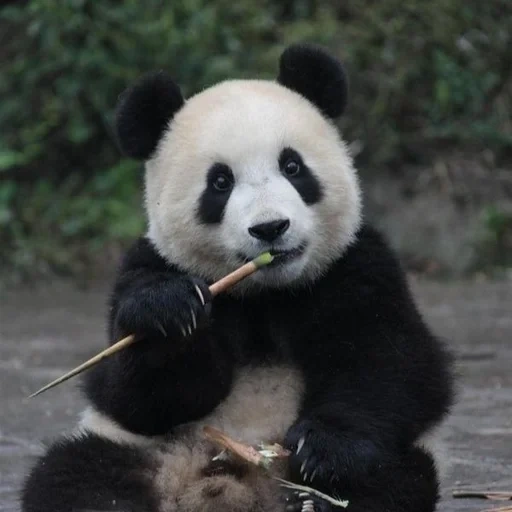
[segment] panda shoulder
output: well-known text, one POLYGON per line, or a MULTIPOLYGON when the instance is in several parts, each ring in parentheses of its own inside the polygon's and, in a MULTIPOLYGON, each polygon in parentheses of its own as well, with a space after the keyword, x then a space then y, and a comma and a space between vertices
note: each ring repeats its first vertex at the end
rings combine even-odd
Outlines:
POLYGON ((343 282, 347 293, 351 293, 353 297, 376 297, 391 297, 395 300, 413 305, 413 299, 410 292, 406 274, 399 258, 382 233, 369 224, 364 224, 357 233, 354 241, 347 249, 335 266, 335 282, 343 282))
POLYGON ((157 272, 176 271, 176 268, 170 264, 161 256, 151 240, 144 236, 141 236, 127 249, 122 258, 119 267, 119 273, 123 274, 132 270, 145 270, 157 272))
POLYGON ((360 228, 356 234, 354 242, 348 248, 343 258, 344 264, 353 267, 357 267, 365 271, 365 273, 374 269, 396 273, 402 273, 401 263, 397 255, 386 238, 380 231, 370 224, 364 223, 360 228))

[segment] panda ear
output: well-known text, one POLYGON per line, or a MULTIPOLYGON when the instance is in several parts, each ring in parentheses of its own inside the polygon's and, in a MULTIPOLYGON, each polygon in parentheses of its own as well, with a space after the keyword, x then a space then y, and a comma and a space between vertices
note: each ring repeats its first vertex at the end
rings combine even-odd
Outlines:
POLYGON ((301 44, 289 46, 280 57, 278 82, 282 85, 299 93, 319 108, 323 114, 330 118, 337 118, 342 114, 346 105, 348 90, 347 78, 342 64, 319 46, 301 44))
POLYGON ((115 124, 119 145, 124 154, 136 159, 147 159, 151 156, 170 121, 176 113, 184 104, 184 99, 179 88, 165 72, 160 71, 146 74, 142 77, 131 87, 122 93, 117 106, 115 124))

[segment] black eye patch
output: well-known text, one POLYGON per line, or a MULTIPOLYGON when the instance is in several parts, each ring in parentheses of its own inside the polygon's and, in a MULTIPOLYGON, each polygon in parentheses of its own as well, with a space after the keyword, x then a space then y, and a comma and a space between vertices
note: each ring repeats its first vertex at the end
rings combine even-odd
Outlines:
POLYGON ((279 166, 282 173, 294 187, 307 205, 311 205, 320 201, 323 196, 322 188, 318 180, 310 169, 305 164, 300 154, 292 148, 287 147, 282 150, 279 156, 279 166))
POLYGON ((221 163, 215 163, 208 171, 206 178, 206 186, 199 200, 198 210, 197 214, 200 222, 204 224, 212 224, 221 223, 226 205, 228 201, 235 183, 233 173, 228 165, 221 163))

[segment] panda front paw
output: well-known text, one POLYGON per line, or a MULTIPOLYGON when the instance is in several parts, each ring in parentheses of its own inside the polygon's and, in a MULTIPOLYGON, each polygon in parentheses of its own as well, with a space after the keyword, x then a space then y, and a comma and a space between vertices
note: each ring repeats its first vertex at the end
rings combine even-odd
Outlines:
POLYGON ((131 333, 140 338, 165 339, 180 340, 190 337, 196 330, 204 324, 208 317, 212 297, 208 287, 205 282, 197 278, 185 276, 160 279, 155 283, 132 293, 121 302, 115 318, 115 326, 118 336, 125 336, 131 333))
POLYGON ((343 488, 351 483, 364 481, 369 473, 379 461, 384 461, 384 456, 378 449, 375 443, 368 439, 363 439, 349 433, 328 428, 319 421, 303 419, 295 423, 288 431, 284 444, 292 453, 289 459, 290 471, 295 481, 300 481, 307 485, 313 486, 326 492, 339 487, 343 488))
POLYGON ((332 512, 332 506, 329 502, 307 492, 299 491, 290 491, 286 498, 285 512, 332 512))

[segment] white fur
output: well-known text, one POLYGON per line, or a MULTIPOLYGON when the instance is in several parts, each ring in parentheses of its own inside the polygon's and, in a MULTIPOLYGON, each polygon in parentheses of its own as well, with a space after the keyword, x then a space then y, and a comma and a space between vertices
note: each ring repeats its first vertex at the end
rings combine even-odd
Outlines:
MULTIPOLYGON (((283 510, 282 493, 277 482, 269 478, 258 468, 247 467, 247 474, 240 478, 227 474, 205 477, 201 472, 211 464, 212 455, 216 453, 210 443, 204 441, 188 442, 184 441, 169 446, 158 453, 159 468, 154 478, 156 495, 160 497, 159 512, 241 512, 250 511, 261 512, 283 510)), ((285 477, 285 465, 278 462, 273 468, 273 473, 278 476, 285 477)))
MULTIPOLYGON (((204 425, 210 425, 222 430, 232 437, 249 444, 256 444, 260 442, 279 442, 296 418, 303 392, 303 381, 299 371, 289 367, 276 366, 272 367, 248 367, 240 369, 235 379, 231 393, 215 410, 198 422, 193 422, 180 426, 178 431, 184 436, 202 437, 201 430, 204 425)), ((89 406, 83 413, 78 427, 79 431, 90 431, 115 442, 147 446, 153 443, 160 444, 166 440, 162 437, 149 437, 129 432, 111 419, 93 408, 89 406)))
POLYGON ((122 427, 109 417, 89 406, 83 412, 79 423, 75 432, 75 436, 85 432, 91 432, 96 434, 101 437, 117 443, 131 444, 144 447, 153 445, 158 439, 132 433, 122 427))
POLYGON ((210 414, 200 421, 182 427, 184 431, 200 436, 202 425, 210 425, 222 430, 232 437, 248 444, 268 443, 281 442, 286 432, 297 416, 301 398, 303 394, 303 382, 299 371, 289 367, 273 366, 275 367, 258 367, 242 369, 237 376, 232 390, 228 397, 210 414))
MULTIPOLYGON (((181 426, 169 441, 162 437, 148 437, 128 432, 106 416, 90 408, 86 410, 79 425, 79 432, 92 432, 118 443, 133 444, 153 453, 158 468, 153 478, 157 495, 161 497, 160 512, 205 512, 221 510, 250 510, 256 502, 264 511, 266 503, 269 510, 273 510, 279 495, 277 487, 258 471, 251 472, 241 481, 229 475, 223 475, 204 478, 200 472, 211 463, 212 455, 221 451, 207 442, 202 434, 202 426, 209 425, 220 429, 235 439, 250 444, 282 442, 287 430, 297 417, 303 390, 303 378, 297 370, 287 367, 248 367, 240 369, 228 397, 210 414, 201 420, 181 426), (213 489, 218 490, 218 495, 211 497, 204 492, 213 489)), ((285 468, 277 466, 276 471, 280 474, 285 468)))
MULTIPOLYGON (((231 393, 212 413, 200 421, 185 425, 181 429, 181 441, 172 444, 160 453, 161 466, 155 481, 159 494, 168 498, 162 502, 162 511, 167 512, 183 511, 252 510, 255 502, 259 506, 258 510, 266 510, 264 504, 268 502, 268 510, 275 510, 276 491, 272 482, 258 471, 252 472, 241 481, 229 476, 201 478, 200 471, 209 464, 213 453, 217 453, 202 435, 202 426, 209 425, 218 428, 236 440, 253 445, 261 443, 282 443, 285 433, 297 417, 303 390, 303 381, 299 371, 286 367, 254 367, 240 370, 231 393), (215 499, 205 499, 202 492, 206 486, 214 487, 221 491, 215 499)), ((273 471, 284 471, 284 467, 277 466, 273 471)))
POLYGON ((170 123, 169 129, 164 135, 153 158, 146 163, 146 204, 149 220, 149 236, 163 257, 191 273, 215 281, 242 264, 236 255, 241 252, 253 257, 270 248, 250 236, 248 228, 257 223, 283 218, 289 219, 291 224, 279 248, 292 249, 305 240, 309 247, 301 258, 284 266, 260 272, 245 280, 240 288, 289 285, 313 279, 326 270, 329 264, 338 257, 352 241, 360 222, 361 204, 359 184, 347 148, 334 125, 320 114, 312 104, 296 93, 274 82, 243 80, 224 82, 200 93, 189 100, 170 123), (197 222, 196 211, 200 197, 206 185, 206 172, 216 162, 227 164, 234 173, 235 185, 220 225, 202 225, 197 222), (325 197, 318 203, 308 207, 295 189, 280 172, 278 164, 279 153, 287 146, 299 152, 322 186, 325 197))

